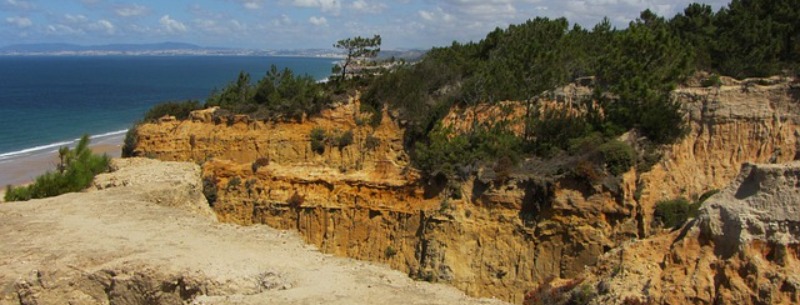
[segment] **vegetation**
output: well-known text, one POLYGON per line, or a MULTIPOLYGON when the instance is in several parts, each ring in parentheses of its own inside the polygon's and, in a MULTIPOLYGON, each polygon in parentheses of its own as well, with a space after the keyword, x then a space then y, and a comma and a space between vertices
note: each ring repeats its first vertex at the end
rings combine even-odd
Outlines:
POLYGON ((136 136, 137 132, 138 122, 127 131, 124 139, 121 154, 122 157, 125 158, 134 157, 134 150, 137 144, 138 144, 138 140, 136 136))
POLYGON ((340 40, 332 46, 336 48, 345 50, 347 54, 345 61, 342 66, 335 67, 334 73, 338 67, 341 73, 341 78, 344 79, 347 73, 347 69, 354 60, 362 58, 373 58, 377 56, 380 51, 380 47, 382 40, 380 35, 375 35, 371 38, 366 38, 358 36, 357 37, 340 40))
POLYGON ((565 304, 570 305, 586 305, 590 303, 593 299, 597 297, 597 293, 594 287, 588 284, 583 284, 572 290, 570 294, 569 299, 565 304))
POLYGON ((379 138, 371 134, 366 137, 365 142, 365 146, 364 148, 371 151, 374 150, 379 147, 381 142, 379 138))
MULTIPOLYGON (((794 0, 735 0, 716 13, 708 5, 693 4, 670 19, 645 11, 624 29, 613 28, 607 18, 590 29, 569 23, 566 19, 535 18, 522 24, 496 29, 479 42, 460 43, 454 42, 451 46, 433 49, 418 63, 400 68, 375 79, 363 93, 362 102, 363 110, 376 111, 385 107, 392 109, 407 126, 405 143, 418 166, 430 174, 450 171, 482 161, 497 160, 497 144, 509 148, 505 153, 517 160, 534 156, 550 158, 566 152, 577 153, 579 146, 597 147, 632 129, 645 136, 650 146, 674 143, 687 132, 680 105, 670 98, 670 91, 699 69, 712 73, 704 85, 717 87, 721 82, 718 75, 731 75, 736 77, 763 76, 796 71, 800 57, 800 5, 794 0), (524 110, 524 131, 514 140, 505 137, 510 132, 500 131, 502 140, 482 147, 476 140, 492 125, 454 132, 439 122, 453 105, 471 106, 480 103, 494 104, 504 100, 518 101, 524 110), (595 92, 592 101, 568 101, 588 111, 581 115, 558 109, 541 109, 538 101, 551 98, 549 91, 582 76, 594 76, 595 92), (520 146, 505 145, 512 142, 520 146)), ((633 164, 631 151, 618 144, 608 144, 603 152, 609 171, 619 174, 633 164)))
POLYGON ((656 204, 654 215, 655 220, 661 223, 664 227, 677 228, 684 224, 689 218, 697 216, 699 209, 704 202, 712 196, 720 192, 717 188, 704 193, 695 201, 690 203, 686 198, 679 198, 665 201, 661 201, 656 204))
POLYGON ((255 84, 251 82, 249 73, 240 72, 236 81, 219 91, 214 92, 206 101, 206 107, 218 106, 233 113, 248 114, 257 119, 272 120, 302 120, 304 116, 316 114, 329 105, 332 99, 328 91, 309 76, 298 76, 288 69, 280 70, 273 64, 264 77, 255 84))
POLYGON ((147 112, 144 117, 144 121, 156 121, 162 117, 170 115, 179 120, 184 120, 188 118, 191 112, 202 108, 199 102, 190 100, 180 102, 167 102, 155 105, 150 109, 147 112))
POLYGON ((270 159, 266 157, 258 157, 251 165, 251 169, 254 174, 257 173, 259 168, 261 167, 268 166, 270 163, 270 159))
POLYGON ((353 130, 349 130, 339 135, 335 136, 335 143, 337 147, 341 150, 350 145, 353 143, 354 139, 353 130))
POLYGON ((636 160, 636 154, 632 147, 626 143, 616 140, 612 140, 600 146, 599 150, 603 157, 607 169, 613 176, 618 176, 628 171, 634 164, 636 160))
POLYGON ((203 178, 203 193, 209 204, 213 208, 218 198, 218 190, 217 186, 218 182, 216 176, 208 176, 203 178))
POLYGON ((109 158, 105 155, 94 155, 88 146, 90 141, 88 135, 84 135, 80 140, 75 149, 71 150, 66 147, 59 149, 59 162, 57 166, 57 170, 53 172, 48 172, 41 176, 37 177, 34 183, 28 186, 16 187, 8 186, 4 199, 6 201, 26 201, 32 199, 51 197, 70 192, 75 192, 80 191, 88 187, 96 175, 108 170, 109 158))
POLYGON ((467 134, 455 133, 449 128, 438 126, 431 132, 429 143, 418 144, 415 154, 415 164, 421 169, 429 173, 442 173, 449 176, 453 176, 458 172, 470 168, 478 162, 491 162, 504 159, 504 162, 515 164, 520 160, 521 152, 521 139, 511 132, 504 123, 497 123, 491 126, 482 126, 467 134))
POLYGON ((654 218, 663 224, 663 227, 676 228, 682 225, 691 217, 695 217, 700 204, 694 203, 690 203, 685 197, 676 199, 658 202, 655 207, 654 218))
POLYGON ((312 130, 310 134, 310 143, 312 151, 316 152, 316 153, 320 154, 324 153, 325 149, 325 144, 327 137, 325 130, 321 128, 317 127, 312 130))
POLYGON ((397 249, 396 251, 391 245, 385 249, 384 254, 386 258, 390 258, 394 257, 397 253, 397 249))
POLYGON ((718 74, 712 74, 707 78, 702 80, 701 85, 704 87, 718 87, 722 85, 722 82, 718 74))

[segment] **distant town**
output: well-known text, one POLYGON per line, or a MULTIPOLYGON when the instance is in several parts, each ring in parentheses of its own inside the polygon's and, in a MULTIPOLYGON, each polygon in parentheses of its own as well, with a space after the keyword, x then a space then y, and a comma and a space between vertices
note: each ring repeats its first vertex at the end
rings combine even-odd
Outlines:
MULTIPOLYGON (((84 46, 72 44, 49 43, 43 44, 19 44, 0 47, 0 56, 272 56, 313 57, 339 59, 345 58, 345 54, 333 49, 303 49, 267 50, 204 47, 192 44, 167 42, 154 44, 119 44, 84 46)), ((387 57, 408 58, 419 57, 425 51, 417 50, 394 50, 390 51, 382 51, 380 57, 387 57)))

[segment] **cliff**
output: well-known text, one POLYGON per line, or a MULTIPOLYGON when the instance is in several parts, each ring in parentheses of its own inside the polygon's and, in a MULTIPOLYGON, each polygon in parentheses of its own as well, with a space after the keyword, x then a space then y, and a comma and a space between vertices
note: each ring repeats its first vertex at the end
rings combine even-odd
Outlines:
POLYGON ((692 197, 709 190, 722 188, 732 181, 743 163, 780 163, 798 159, 800 128, 800 84, 794 79, 771 78, 767 79, 751 79, 740 81, 725 79, 725 86, 704 88, 693 87, 677 89, 673 95, 681 102, 690 122, 690 133, 684 140, 665 149, 662 161, 655 165, 651 171, 640 175, 639 184, 644 215, 651 215, 654 202, 679 196, 692 197))
POLYGON ((628 243, 604 255, 596 266, 579 276, 580 285, 576 287, 576 281, 552 284, 529 296, 528 304, 559 304, 577 295, 596 296, 591 304, 797 304, 800 300, 800 209, 800 161, 785 164, 748 164, 743 166, 739 175, 732 184, 710 198, 701 210, 698 217, 679 230, 628 243))
MULTIPOLYGON (((451 185, 440 179, 423 180, 409 164, 402 147, 402 126, 385 113, 380 127, 363 126, 357 98, 302 123, 274 123, 252 122, 243 117, 216 117, 209 111, 195 113, 190 121, 167 120, 138 127, 136 153, 167 160, 191 160, 202 164, 208 193, 214 198, 213 209, 221 220, 241 224, 267 224, 276 228, 297 230, 304 239, 328 253, 386 263, 418 279, 447 282, 475 296, 493 296, 520 304, 527 289, 552 277, 571 278, 580 275, 586 266, 593 266, 603 254, 633 239, 651 236, 653 208, 657 201, 682 196, 691 198, 730 183, 742 162, 780 162, 794 159, 797 153, 798 89, 795 80, 730 81, 718 88, 686 87, 673 92, 686 111, 691 132, 679 143, 658 149, 664 156, 648 173, 628 172, 612 183, 592 184, 568 175, 553 175, 548 179, 535 174, 516 173, 502 179, 487 172, 460 185, 451 185), (340 149, 329 144, 321 155, 311 149, 309 134, 314 127, 332 131, 354 130, 354 144, 340 149), (462 198, 452 199, 453 189, 461 189, 462 198), (379 143, 368 147, 368 137, 379 143)), ((478 111, 456 110, 448 116, 455 121, 478 111)), ((540 172, 549 164, 532 164, 540 172)))
POLYGON ((200 169, 196 164, 137 159, 114 160, 114 172, 96 177, 96 188, 85 192, 26 202, 0 204, 0 304, 114 304, 118 305, 151 304, 452 304, 504 304, 496 300, 479 300, 466 297, 463 293, 445 285, 414 282, 404 274, 378 265, 322 254, 293 233, 260 226, 243 227, 221 224, 212 219, 208 205, 201 193, 200 169))

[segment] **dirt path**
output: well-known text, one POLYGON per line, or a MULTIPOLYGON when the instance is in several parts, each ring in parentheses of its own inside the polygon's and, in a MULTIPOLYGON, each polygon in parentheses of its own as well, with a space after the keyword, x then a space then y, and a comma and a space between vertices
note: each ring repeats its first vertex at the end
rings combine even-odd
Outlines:
POLYGON ((503 304, 499 301, 471 299, 450 286, 411 281, 406 275, 379 265, 326 255, 305 244, 294 234, 262 226, 240 227, 218 223, 197 210, 168 207, 187 198, 197 198, 198 181, 182 181, 199 171, 195 165, 141 160, 135 163, 136 172, 122 170, 103 179, 106 189, 29 202, 0 204, 0 304, 199 304, 503 304))

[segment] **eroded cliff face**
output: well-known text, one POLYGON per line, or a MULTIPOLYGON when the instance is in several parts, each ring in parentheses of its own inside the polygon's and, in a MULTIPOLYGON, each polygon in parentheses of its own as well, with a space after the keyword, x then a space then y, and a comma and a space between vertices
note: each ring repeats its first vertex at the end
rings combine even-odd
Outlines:
POLYGON ((556 283, 529 296, 528 304, 560 304, 576 295, 597 295, 590 304, 797 304, 800 300, 800 213, 800 161, 785 164, 746 164, 740 174, 731 185, 709 199, 701 210, 699 217, 679 230, 628 243, 602 256, 597 265, 580 276, 578 281, 556 283))
POLYGON ((688 115, 691 130, 684 140, 666 149, 663 159, 650 172, 640 175, 641 197, 639 201, 646 217, 651 215, 656 202, 681 196, 690 198, 709 190, 722 188, 733 180, 743 163, 749 162, 762 163, 780 163, 797 159, 800 133, 800 86, 795 79, 774 79, 736 81, 729 79, 725 80, 726 85, 719 88, 682 88, 673 92, 688 115))
POLYGON ((445 180, 423 179, 410 165, 402 146, 403 128, 386 113, 379 127, 356 124, 361 119, 357 99, 301 123, 275 123, 252 122, 243 117, 217 118, 208 111, 195 113, 189 121, 166 120, 138 127, 136 153, 168 160, 191 160, 202 163, 206 184, 212 186, 213 208, 220 220, 247 225, 261 222, 277 228, 297 230, 306 240, 328 253, 386 263, 419 279, 447 282, 475 296, 493 296, 520 304, 526 290, 550 277, 571 278, 597 262, 601 255, 626 242, 649 235, 653 207, 658 200, 696 196, 708 190, 721 187, 733 179, 741 163, 793 160, 797 151, 798 88, 789 81, 767 86, 732 83, 721 88, 685 88, 674 92, 689 114, 691 133, 680 143, 664 148, 664 158, 647 173, 628 172, 613 183, 593 185, 565 174, 546 179, 530 175, 492 176, 473 178, 461 185, 461 199, 451 199, 445 180), (354 143, 340 149, 329 144, 321 155, 311 149, 309 134, 317 127, 336 133, 353 130, 354 143))

